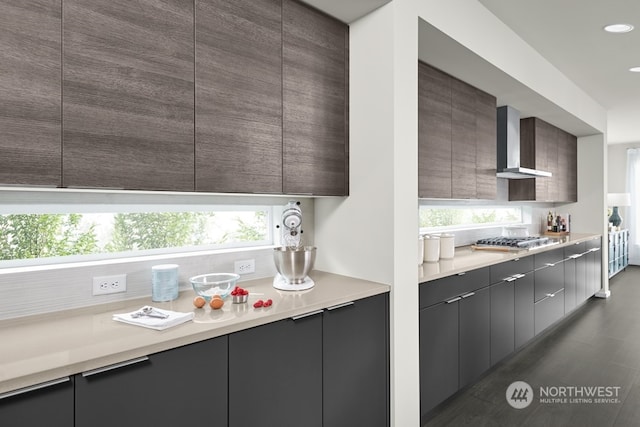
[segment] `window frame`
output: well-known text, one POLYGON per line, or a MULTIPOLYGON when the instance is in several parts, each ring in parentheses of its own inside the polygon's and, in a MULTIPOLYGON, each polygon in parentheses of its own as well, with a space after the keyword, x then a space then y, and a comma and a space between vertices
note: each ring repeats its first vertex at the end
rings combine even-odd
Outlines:
POLYGON ((429 234, 446 232, 491 229, 503 227, 523 225, 531 225, 531 209, 523 205, 502 205, 493 203, 491 204, 471 204, 467 203, 461 204, 457 204, 437 202, 422 203, 419 205, 418 220, 419 232, 422 234, 429 234), (466 210, 481 209, 518 209, 520 212, 520 222, 503 222, 481 223, 466 223, 443 226, 427 227, 422 227, 420 223, 420 209, 462 209, 466 210))
POLYGON ((149 260, 158 260, 257 249, 276 247, 277 239, 274 226, 279 207, 287 203, 281 198, 273 198, 265 197, 261 200, 238 196, 225 196, 205 194, 163 193, 114 190, 50 189, 0 188, 0 214, 18 214, 125 213, 163 212, 250 211, 263 210, 267 212, 267 239, 261 241, 243 242, 236 242, 220 245, 205 245, 95 254, 62 256, 16 260, 0 260, 0 273, 28 269, 42 270, 50 268, 55 269, 85 265, 100 265, 149 260), (268 203, 255 203, 263 201, 268 203))

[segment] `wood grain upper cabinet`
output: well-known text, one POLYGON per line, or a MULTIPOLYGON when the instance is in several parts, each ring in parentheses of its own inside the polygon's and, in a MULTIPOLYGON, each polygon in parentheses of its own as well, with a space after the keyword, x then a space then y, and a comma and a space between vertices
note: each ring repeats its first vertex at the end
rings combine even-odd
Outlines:
POLYGON ((452 160, 451 164, 452 182, 452 198, 459 199, 471 199, 476 198, 476 122, 475 101, 476 89, 458 79, 452 78, 451 85, 451 107, 452 121, 451 138, 452 160))
POLYGON ((451 78, 446 74, 420 61, 418 67, 418 106, 419 110, 418 155, 419 180, 418 185, 419 197, 444 198, 451 198, 452 192, 452 154, 451 133, 452 127, 451 78))
POLYGON ((476 197, 480 199, 495 200, 497 197, 497 178, 496 174, 497 156, 496 146, 497 142, 497 120, 496 97, 477 89, 475 89, 475 95, 476 111, 475 109, 476 131, 476 197))
POLYGON ((165 0, 112 1, 94 0, 65 0, 63 7, 63 186, 194 191, 194 67, 193 2, 165 0))
POLYGON ((0 184, 60 186, 61 182, 61 31, 61 0, 14 1, 2 0, 0 4, 0 100, 0 180, 0 184))
POLYGON ((577 202, 577 137, 562 130, 558 129, 558 136, 559 140, 558 147, 558 176, 560 180, 558 188, 559 199, 562 201, 577 202))
POLYGON ((283 191, 289 194, 348 195, 348 26, 341 22, 303 4, 290 0, 283 0, 283 191))
POLYGON ((496 166, 497 123, 496 102, 495 97, 426 64, 418 62, 419 81, 418 86, 419 130, 418 135, 418 181, 419 198, 488 199, 495 200, 497 191, 496 166))
POLYGON ((523 200, 553 202, 577 202, 577 138, 570 134, 536 117, 532 117, 520 120, 521 166, 551 172, 553 177, 529 179, 518 179, 509 181, 509 200, 523 200))
POLYGON ((195 26, 196 42, 196 127, 196 191, 278 193, 282 192, 282 11, 281 0, 196 0, 195 26))

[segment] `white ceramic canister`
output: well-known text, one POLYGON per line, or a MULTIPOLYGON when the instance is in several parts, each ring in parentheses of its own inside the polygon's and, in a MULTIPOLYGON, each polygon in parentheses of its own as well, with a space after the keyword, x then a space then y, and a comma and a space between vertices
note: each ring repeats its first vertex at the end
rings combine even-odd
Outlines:
POLYGON ((424 262, 437 262, 440 257, 440 237, 432 235, 426 235, 423 237, 424 241, 424 262))
POLYGON ((453 234, 444 233, 440 235, 440 259, 453 259, 455 252, 455 235, 453 234))
POLYGON ((418 239, 418 265, 421 265, 424 261, 424 240, 423 236, 419 236, 418 239))

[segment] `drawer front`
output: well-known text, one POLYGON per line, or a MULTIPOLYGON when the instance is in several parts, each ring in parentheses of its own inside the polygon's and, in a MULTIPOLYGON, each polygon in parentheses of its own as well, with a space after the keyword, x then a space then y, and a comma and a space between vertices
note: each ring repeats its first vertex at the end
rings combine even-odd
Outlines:
POLYGON ((564 258, 566 259, 572 256, 577 255, 583 254, 586 250, 586 244, 585 242, 581 242, 568 246, 564 247, 564 258))
POLYGON ((490 266, 490 283, 493 284, 503 281, 503 280, 516 274, 524 274, 533 270, 533 256, 525 256, 527 257, 518 258, 498 264, 490 266))
POLYGON ((564 248, 556 248, 558 249, 549 250, 544 252, 536 253, 534 256, 534 266, 536 270, 544 267, 548 264, 554 264, 563 260, 564 258, 564 248))
POLYGON ((562 289, 554 294, 554 297, 547 297, 540 301, 535 303, 534 307, 535 325, 535 334, 537 335, 561 319, 564 315, 564 293, 562 289))
POLYGON ((424 308, 463 294, 480 289, 489 285, 489 268, 486 267, 447 277, 427 282, 422 283, 419 288, 420 308, 424 308))
POLYGON ((586 242, 586 250, 588 251, 597 248, 601 248, 601 242, 600 238, 595 238, 597 239, 593 239, 586 242))
POLYGON ((536 302, 546 298, 548 294, 553 294, 562 289, 564 289, 564 262, 558 262, 553 266, 540 269, 534 272, 534 278, 535 300, 536 302))

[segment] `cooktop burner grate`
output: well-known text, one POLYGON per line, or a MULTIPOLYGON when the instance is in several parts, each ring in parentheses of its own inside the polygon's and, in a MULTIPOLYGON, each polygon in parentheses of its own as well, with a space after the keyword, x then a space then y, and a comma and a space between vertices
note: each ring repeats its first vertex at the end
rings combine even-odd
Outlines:
POLYGON ((500 237, 481 239, 476 242, 476 245, 483 246, 503 247, 518 248, 523 249, 553 244, 551 240, 547 237, 527 236, 529 237, 500 237))

